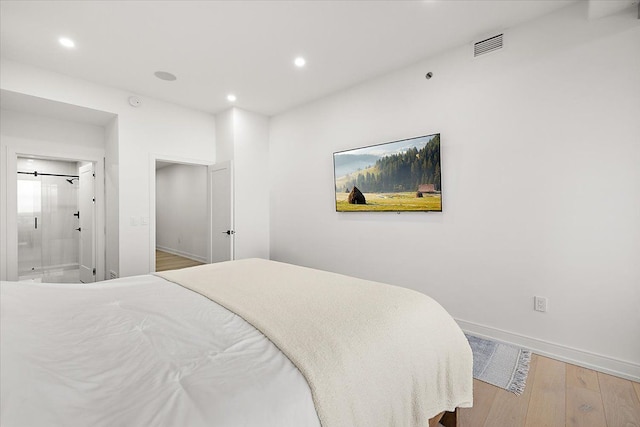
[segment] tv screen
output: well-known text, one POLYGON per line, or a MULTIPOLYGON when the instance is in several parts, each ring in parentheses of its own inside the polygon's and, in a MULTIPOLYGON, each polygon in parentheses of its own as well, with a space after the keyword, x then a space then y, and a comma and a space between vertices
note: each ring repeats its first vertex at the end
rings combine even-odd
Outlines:
POLYGON ((433 134, 334 153, 334 168, 336 212, 369 211, 403 212, 407 211, 442 212, 442 202, 440 150, 440 134, 433 134))

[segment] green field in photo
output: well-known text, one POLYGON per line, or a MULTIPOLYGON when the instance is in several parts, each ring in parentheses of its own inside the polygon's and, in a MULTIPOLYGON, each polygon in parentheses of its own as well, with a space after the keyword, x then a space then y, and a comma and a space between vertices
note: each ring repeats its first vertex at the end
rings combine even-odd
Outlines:
POLYGON ((425 194, 422 198, 416 197, 416 192, 384 193, 364 193, 367 204, 363 205, 353 204, 348 204, 348 193, 342 192, 336 194, 336 201, 337 211, 388 211, 392 212, 403 211, 441 211, 441 194, 425 194))

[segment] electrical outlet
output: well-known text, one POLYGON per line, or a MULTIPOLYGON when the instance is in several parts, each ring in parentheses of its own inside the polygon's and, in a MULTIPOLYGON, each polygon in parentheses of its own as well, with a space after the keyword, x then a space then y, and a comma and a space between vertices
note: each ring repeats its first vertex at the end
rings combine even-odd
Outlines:
POLYGON ((534 299, 534 310, 537 311, 542 312, 546 312, 547 310, 547 297, 535 296, 534 299))

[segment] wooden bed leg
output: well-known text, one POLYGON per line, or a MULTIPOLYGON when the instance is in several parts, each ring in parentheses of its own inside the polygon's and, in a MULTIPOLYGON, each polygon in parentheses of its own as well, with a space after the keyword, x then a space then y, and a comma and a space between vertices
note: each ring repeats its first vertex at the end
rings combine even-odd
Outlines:
POLYGON ((439 425, 439 423, 445 413, 446 412, 442 412, 430 419, 429 420, 429 426, 427 427, 438 427, 439 425))
POLYGON ((446 427, 458 427, 458 413, 459 409, 457 407, 454 412, 445 412, 442 417, 440 423, 446 427))
POLYGON ((429 420, 429 427, 437 427, 441 424, 446 427, 458 427, 457 419, 458 411, 457 407, 454 412, 450 412, 446 411, 440 413, 434 417, 429 420))

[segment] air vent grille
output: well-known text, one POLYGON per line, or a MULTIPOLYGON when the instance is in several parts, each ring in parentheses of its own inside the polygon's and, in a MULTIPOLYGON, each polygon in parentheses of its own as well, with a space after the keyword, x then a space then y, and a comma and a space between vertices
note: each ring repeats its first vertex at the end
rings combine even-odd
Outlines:
POLYGON ((482 41, 478 42, 474 44, 474 57, 500 49, 503 47, 503 34, 500 34, 482 41))

